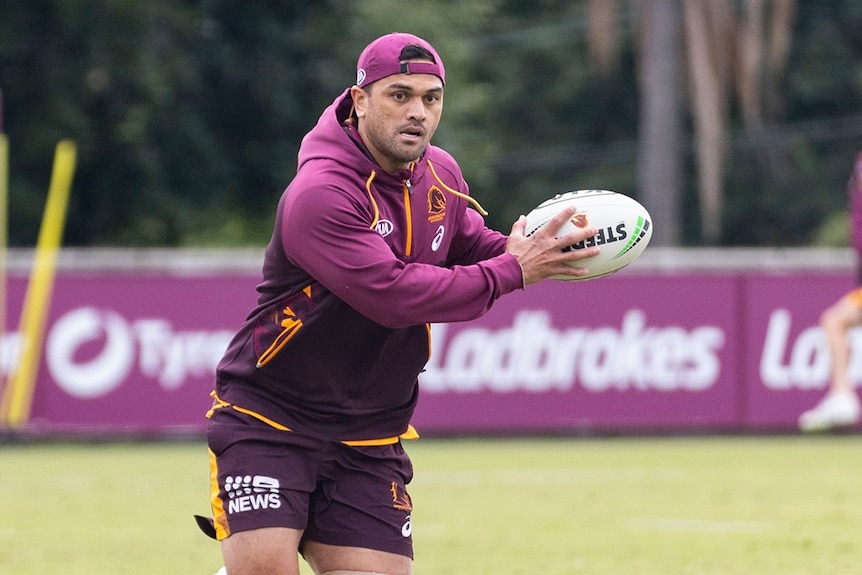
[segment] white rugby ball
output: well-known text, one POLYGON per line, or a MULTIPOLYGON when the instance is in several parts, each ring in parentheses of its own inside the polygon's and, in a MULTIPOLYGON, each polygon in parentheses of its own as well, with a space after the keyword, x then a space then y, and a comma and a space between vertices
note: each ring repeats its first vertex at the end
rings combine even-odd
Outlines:
POLYGON ((525 235, 529 236, 548 224, 550 220, 566 207, 574 205, 578 210, 555 234, 559 237, 574 232, 578 228, 593 226, 599 230, 596 236, 580 243, 569 246, 563 251, 583 249, 594 246, 600 246, 600 254, 571 263, 575 267, 583 267, 589 270, 588 275, 577 277, 553 276, 556 280, 578 281, 598 278, 615 272, 631 263, 644 251, 652 235, 652 220, 647 210, 634 199, 622 194, 607 190, 578 190, 559 194, 539 205, 527 215, 525 235))

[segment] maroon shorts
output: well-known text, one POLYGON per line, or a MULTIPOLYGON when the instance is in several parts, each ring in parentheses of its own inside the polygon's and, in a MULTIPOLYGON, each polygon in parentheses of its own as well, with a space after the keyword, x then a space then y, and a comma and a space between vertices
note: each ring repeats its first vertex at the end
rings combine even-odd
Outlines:
POLYGON ((232 533, 264 527, 285 527, 304 530, 303 540, 311 540, 326 544, 367 548, 413 557, 411 518, 412 504, 406 488, 413 476, 412 463, 400 443, 370 446, 350 446, 341 442, 313 437, 296 432, 279 430, 250 416, 228 409, 219 409, 213 413, 207 428, 207 438, 211 459, 211 497, 217 538, 223 539, 232 533))

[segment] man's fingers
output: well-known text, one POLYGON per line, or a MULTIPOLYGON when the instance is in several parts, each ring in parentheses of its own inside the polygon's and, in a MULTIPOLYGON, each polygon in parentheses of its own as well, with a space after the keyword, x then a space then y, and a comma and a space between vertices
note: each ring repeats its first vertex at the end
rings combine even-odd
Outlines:
MULTIPOLYGON (((595 236, 598 232, 598 228, 591 227, 581 228, 577 229, 571 233, 557 239, 560 245, 560 249, 564 249, 569 246, 577 245, 595 236)), ((592 246, 569 250, 567 253, 575 253, 579 256, 572 259, 581 259, 598 254, 601 249, 597 246, 592 246)))
POLYGON ((580 228, 569 224, 576 212, 575 206, 569 206, 558 213, 544 226, 529 237, 525 237, 526 225, 526 217, 521 215, 513 225, 506 250, 515 255, 524 271, 524 280, 528 285, 549 277, 557 276, 580 277, 589 273, 588 268, 579 266, 576 262, 599 254, 600 248, 595 246, 572 249, 571 246, 583 244, 598 233, 598 228, 591 226, 580 228), (570 232, 557 237, 564 225, 570 232))
POLYGON ((594 236, 598 233, 598 229, 592 226, 581 228, 577 227, 571 232, 557 238, 557 234, 564 225, 570 220, 577 210, 576 206, 568 206, 562 210, 549 221, 537 234, 541 233, 550 238, 554 238, 561 247, 565 247, 569 245, 574 245, 594 236))
MULTIPOLYGON (((555 239, 558 246, 562 249, 574 245, 579 244, 598 234, 598 228, 592 226, 588 226, 583 228, 575 227, 573 231, 555 239)), ((553 231, 553 237, 567 221, 569 221, 576 212, 577 208, 574 206, 569 206, 558 213, 555 217, 551 219, 546 227, 553 231)), ((567 261, 573 261, 590 257, 599 253, 600 249, 594 246, 592 247, 567 251, 567 261)))
POLYGON ((556 237, 557 233, 564 224, 576 213, 576 206, 568 206, 555 215, 544 227, 537 232, 537 234, 543 234, 550 237, 556 237))
POLYGON ((526 215, 520 215, 518 219, 513 223, 512 230, 512 234, 516 233, 523 236, 526 228, 526 215))

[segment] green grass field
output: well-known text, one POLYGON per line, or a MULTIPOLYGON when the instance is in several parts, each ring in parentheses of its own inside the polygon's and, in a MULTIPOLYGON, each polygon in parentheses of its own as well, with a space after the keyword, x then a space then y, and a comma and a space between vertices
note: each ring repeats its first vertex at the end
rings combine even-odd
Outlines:
MULTIPOLYGON (((862 573, 862 436, 754 437, 426 440, 408 444, 417 473, 410 490, 416 506, 413 516, 417 575, 465 573, 470 575, 561 574, 832 575, 862 573)), ((194 443, 151 443, 0 445, 0 573, 7 575, 145 575, 212 575, 221 564, 218 546, 198 532, 191 515, 208 511, 208 471, 205 445, 194 443)))

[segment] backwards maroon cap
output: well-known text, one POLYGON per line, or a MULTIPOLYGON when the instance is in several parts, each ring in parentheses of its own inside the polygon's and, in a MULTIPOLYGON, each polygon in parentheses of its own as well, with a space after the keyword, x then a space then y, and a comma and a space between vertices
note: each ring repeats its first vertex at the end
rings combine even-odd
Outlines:
POLYGON ((405 33, 392 33, 374 40, 361 52, 357 64, 357 73, 356 86, 362 87, 389 76, 397 74, 430 74, 439 77, 445 86, 445 70, 441 59, 435 49, 428 42, 414 35, 405 33), (402 62, 400 56, 403 49, 409 45, 415 45, 427 49, 432 55, 435 62, 420 61, 402 62))

